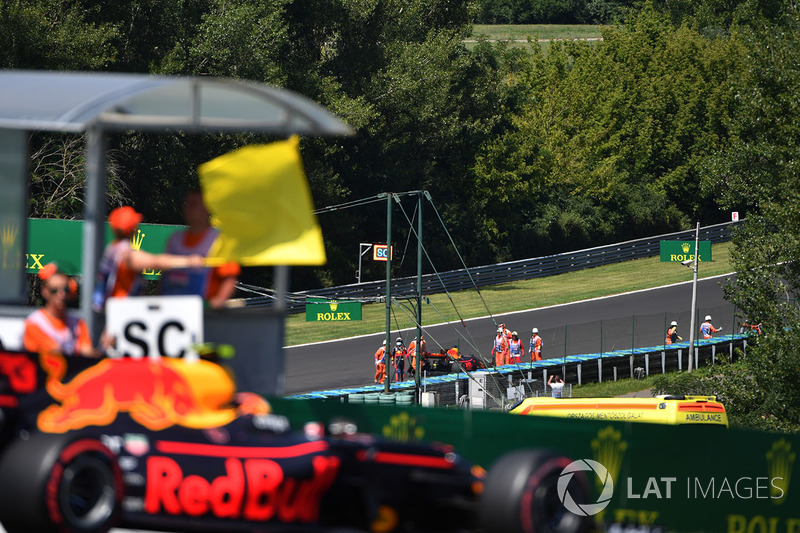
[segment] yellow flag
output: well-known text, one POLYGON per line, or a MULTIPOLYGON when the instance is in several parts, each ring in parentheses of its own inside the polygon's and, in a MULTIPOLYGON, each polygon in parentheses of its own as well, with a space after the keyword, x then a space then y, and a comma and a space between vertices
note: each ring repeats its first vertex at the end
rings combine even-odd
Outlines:
POLYGON ((231 152, 201 165, 198 170, 204 199, 209 210, 218 223, 220 235, 208 254, 210 264, 232 261, 245 265, 323 265, 326 261, 321 229, 313 212, 313 206, 298 147, 300 139, 294 136, 287 140, 265 145, 251 145, 231 152))

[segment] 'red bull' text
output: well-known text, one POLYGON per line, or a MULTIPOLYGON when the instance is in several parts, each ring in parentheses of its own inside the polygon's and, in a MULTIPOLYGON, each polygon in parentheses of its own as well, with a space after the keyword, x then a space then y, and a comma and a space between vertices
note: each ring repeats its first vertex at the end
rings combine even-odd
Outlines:
POLYGON ((195 475, 185 476, 179 464, 173 459, 166 457, 149 457, 147 463, 147 478, 144 508, 146 512, 153 514, 163 512, 174 515, 202 516, 210 513, 217 517, 235 519, 241 518, 254 521, 268 521, 275 520, 285 523, 299 522, 304 523, 317 521, 321 498, 334 481, 341 461, 336 457, 317 456, 312 459, 313 473, 309 479, 285 478, 283 469, 277 462, 266 459, 225 459, 226 474, 211 480, 195 475))

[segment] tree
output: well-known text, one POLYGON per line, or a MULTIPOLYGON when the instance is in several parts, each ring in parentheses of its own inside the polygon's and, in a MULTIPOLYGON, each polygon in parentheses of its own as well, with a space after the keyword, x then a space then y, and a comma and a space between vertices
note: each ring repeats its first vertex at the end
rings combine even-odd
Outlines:
POLYGON ((65 2, 57 0, 4 0, 0 5, 0 27, 5 28, 0 34, 0 68, 36 69, 93 70, 108 67, 114 60, 115 51, 112 42, 118 33, 117 27, 110 23, 96 23, 91 20, 92 13, 99 11, 98 7, 86 8, 77 2, 65 2))
POLYGON ((793 119, 800 111, 800 64, 796 61, 800 53, 800 27, 795 6, 785 2, 785 16, 774 22, 762 19, 745 32, 747 45, 746 70, 730 84, 735 104, 728 126, 732 134, 727 146, 709 159, 704 176, 705 186, 716 193, 722 209, 740 211, 747 216, 743 228, 734 235, 731 256, 737 272, 736 281, 726 286, 726 294, 741 310, 742 317, 762 324, 763 335, 755 339, 756 345, 748 350, 745 366, 762 394, 755 421, 769 427, 800 426, 800 396, 795 385, 800 368, 800 310, 797 305, 800 294, 800 195, 797 154, 800 149, 800 125, 793 119))
MULTIPOLYGON (((31 139, 32 148, 29 193, 29 217, 69 219, 82 218, 84 210, 85 184, 85 145, 83 136, 60 134, 38 134, 31 139)), ((127 190, 125 185, 119 178, 115 152, 109 152, 107 156, 108 200, 113 204, 119 204, 125 201, 127 190)))
POLYGON ((648 3, 620 27, 605 29, 603 43, 551 43, 547 55, 533 52, 525 83, 529 86, 524 112, 514 118, 514 128, 490 142, 477 157, 476 178, 489 210, 507 215, 490 221, 499 255, 513 249, 523 257, 533 251, 524 244, 532 241, 539 254, 673 230, 688 226, 691 219, 700 218, 707 223, 722 219, 710 192, 699 189, 700 172, 704 159, 723 143, 727 135, 724 119, 730 105, 727 81, 742 69, 742 45, 736 37, 708 39, 686 25, 676 27, 648 3))

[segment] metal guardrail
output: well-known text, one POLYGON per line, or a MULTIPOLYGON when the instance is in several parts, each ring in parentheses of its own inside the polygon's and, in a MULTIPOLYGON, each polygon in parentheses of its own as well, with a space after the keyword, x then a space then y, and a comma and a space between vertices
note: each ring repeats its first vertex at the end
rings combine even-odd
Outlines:
MULTIPOLYGON (((473 283, 479 287, 554 275, 641 258, 660 255, 660 242, 664 240, 693 240, 695 229, 683 231, 542 257, 526 259, 465 269, 452 270, 437 274, 422 275, 422 294, 433 294, 473 288, 473 283)), ((289 313, 303 312, 306 297, 357 300, 372 300, 384 297, 386 285, 384 280, 302 291, 290 294, 287 309, 289 313)), ((729 241, 731 234, 731 228, 739 222, 728 222, 700 228, 700 239, 717 243, 729 241)), ((392 279, 392 295, 398 299, 416 296, 416 276, 392 279)), ((247 306, 270 305, 273 299, 266 297, 247 299, 247 306)))
MULTIPOLYGON (((577 385, 637 377, 636 368, 642 368, 642 376, 666 373, 687 368, 691 350, 688 342, 682 342, 672 345, 661 345, 609 352, 558 357, 512 365, 508 365, 470 372, 433 373, 422 380, 423 391, 436 391, 439 395, 439 405, 458 405, 462 393, 468 393, 470 380, 476 376, 490 372, 502 380, 494 383, 497 398, 506 395, 508 391, 503 389, 497 390, 497 386, 506 387, 513 380, 515 386, 523 385, 522 394, 529 396, 534 396, 534 389, 547 393, 544 387, 549 372, 561 375, 566 383, 577 385)), ((721 359, 735 360, 737 348, 746 353, 749 334, 722 335, 712 339, 697 339, 693 362, 695 369, 714 364, 721 359)), ((340 389, 315 391, 287 396, 288 399, 338 399, 354 394, 383 392, 383 385, 370 384, 361 386, 340 389)), ((392 382, 391 392, 413 391, 415 386, 413 381, 392 382)), ((501 403, 493 407, 502 407, 501 403)))

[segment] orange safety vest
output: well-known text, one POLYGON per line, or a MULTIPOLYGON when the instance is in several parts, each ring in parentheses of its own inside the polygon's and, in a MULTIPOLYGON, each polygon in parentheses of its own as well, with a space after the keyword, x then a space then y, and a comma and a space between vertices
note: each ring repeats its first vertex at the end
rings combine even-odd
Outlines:
POLYGON ((533 354, 540 354, 542 346, 542 341, 541 337, 536 333, 531 339, 530 343, 530 347, 533 354))
POLYGON ((39 309, 28 316, 24 322, 25 328, 23 338, 23 345, 26 350, 34 352, 49 351, 57 351, 66 355, 77 355, 84 349, 92 347, 86 323, 81 319, 67 315, 66 322, 49 315, 43 310, 39 309))
POLYGON ((499 338, 495 337, 493 350, 492 351, 493 353, 498 352, 503 352, 507 351, 508 347, 508 342, 505 337, 501 335, 499 338))

